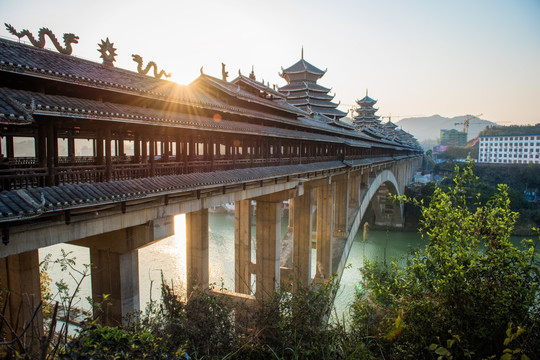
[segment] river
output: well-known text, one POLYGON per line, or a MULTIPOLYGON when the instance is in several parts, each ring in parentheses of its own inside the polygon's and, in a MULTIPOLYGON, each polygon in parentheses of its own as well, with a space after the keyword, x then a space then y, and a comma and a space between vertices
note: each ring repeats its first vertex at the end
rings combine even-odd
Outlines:
MULTIPOLYGON (((345 269, 341 279, 340 289, 335 303, 336 315, 340 317, 347 310, 348 306, 354 299, 354 290, 360 279, 359 269, 363 264, 365 260, 374 261, 390 261, 395 258, 404 261, 410 249, 419 247, 423 241, 417 233, 411 233, 367 230, 365 241, 363 231, 359 231, 355 238, 348 260, 349 267, 345 269)), ((139 250, 139 268, 140 298, 142 311, 151 298, 155 300, 159 299, 160 295, 161 276, 178 290, 185 291, 186 262, 185 253, 185 236, 176 235, 162 240, 139 250)), ((210 283, 214 283, 217 288, 234 289, 234 215, 210 213, 209 220, 210 283)), ((67 244, 60 244, 40 249, 40 261, 50 252, 52 260, 60 257, 61 249, 72 252, 71 256, 75 256, 77 264, 90 264, 89 249, 67 244)), ((54 281, 65 280, 73 290, 74 282, 67 274, 62 273, 58 265, 52 264, 49 273, 54 281)), ((185 217, 181 215, 175 218, 175 234, 185 234, 185 217)), ((89 276, 81 283, 81 299, 91 294, 91 282, 89 276)), ((89 309, 90 307, 85 300, 81 300, 77 306, 89 309)), ((286 217, 282 223, 282 234, 286 231, 286 217)), ((251 234, 255 234, 254 227, 251 234)))

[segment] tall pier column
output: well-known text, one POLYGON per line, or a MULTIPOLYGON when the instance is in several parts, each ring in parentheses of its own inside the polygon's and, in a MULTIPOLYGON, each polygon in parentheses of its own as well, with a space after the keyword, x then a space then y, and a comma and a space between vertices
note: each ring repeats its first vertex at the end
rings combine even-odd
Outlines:
POLYGON ((316 249, 317 262, 315 279, 329 280, 332 275, 332 239, 334 231, 334 220, 333 203, 335 183, 334 183, 317 187, 317 226, 316 249))
POLYGON ((243 200, 235 202, 235 291, 244 294, 251 294, 251 274, 250 270, 251 258, 251 200, 243 200))
POLYGON ((299 287, 306 287, 310 286, 311 280, 311 258, 312 224, 311 208, 312 206, 312 193, 311 189, 304 189, 304 194, 291 199, 291 204, 293 209, 293 218, 294 222, 293 233, 293 271, 294 275, 293 286, 293 292, 297 291, 299 287))
MULTIPOLYGON (((4 303, 7 301, 5 309, 4 318, 17 335, 20 335, 27 324, 32 321, 33 323, 29 329, 21 339, 24 344, 28 344, 31 340, 33 333, 38 337, 32 340, 39 346, 39 339, 43 334, 43 321, 41 309, 32 320, 32 317, 41 300, 39 269, 39 258, 37 250, 27 252, 9 256, 4 258, 0 258, 0 288, 4 303), (7 298, 7 292, 9 292, 9 298, 7 298)), ((11 333, 7 331, 7 340, 15 339, 11 333)), ((4 331, 6 327, 4 324, 4 331)))
POLYGON ((346 173, 332 180, 335 181, 335 188, 333 205, 334 213, 334 236, 339 237, 348 237, 348 219, 349 197, 349 173, 346 173))
POLYGON ((268 299, 280 284, 280 245, 281 231, 280 202, 258 201, 257 200, 256 216, 256 299, 268 299))
POLYGON ((138 249, 122 253, 90 247, 90 256, 93 268, 91 277, 92 281, 92 295, 94 301, 101 305, 94 307, 94 317, 100 316, 102 324, 115 326, 121 325, 123 317, 129 313, 140 310, 139 289, 138 249))
POLYGON ((361 202, 362 201, 369 188, 369 174, 370 170, 365 168, 361 170, 360 181, 360 192, 359 196, 361 202))
POLYGON ((360 176, 360 172, 356 171, 352 173, 351 172, 349 179, 349 206, 353 208, 355 208, 359 206, 360 176))
POLYGON ((75 245, 89 247, 92 266, 91 274, 93 299, 96 304, 94 308, 94 317, 99 319, 103 325, 116 326, 122 324, 124 316, 131 312, 140 310, 139 289, 138 249, 174 234, 174 224, 173 217, 167 217, 151 221, 146 224, 109 232, 75 241, 70 243, 75 245))
POLYGON ((186 214, 186 240, 187 280, 188 296, 195 289, 206 290, 209 286, 209 268, 208 213, 208 209, 198 210, 200 211, 191 212, 186 214))

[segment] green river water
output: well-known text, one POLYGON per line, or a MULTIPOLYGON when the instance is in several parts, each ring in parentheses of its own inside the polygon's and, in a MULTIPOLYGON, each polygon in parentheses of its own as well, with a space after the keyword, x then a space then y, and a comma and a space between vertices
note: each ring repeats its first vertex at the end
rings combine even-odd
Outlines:
MULTIPOLYGON (((341 279, 340 288, 335 304, 337 314, 340 318, 354 298, 355 285, 359 284, 360 278, 359 269, 366 260, 390 261, 395 258, 404 261, 409 250, 421 246, 423 242, 417 233, 411 233, 368 230, 364 241, 363 231, 359 231, 354 241, 348 260, 349 267, 345 269, 341 279)), ((176 235, 153 244, 139 250, 139 276, 141 309, 144 310, 146 304, 151 298, 155 300, 159 299, 160 293, 161 276, 178 289, 185 289, 185 237, 176 235)), ((219 214, 209 213, 209 222, 210 282, 216 284, 217 288, 223 287, 230 290, 234 290, 234 214, 219 214)), ((62 247, 67 251, 72 251, 78 264, 90 264, 89 252, 87 248, 64 244, 44 248, 40 250, 40 259, 44 258, 48 253, 52 253, 52 259, 59 258, 62 247)), ((66 274, 61 272, 58 266, 52 265, 49 272, 54 282, 62 278, 74 289, 73 280, 66 274)), ((91 282, 89 277, 83 281, 81 288, 81 299, 91 294, 91 282)), ((185 234, 185 225, 181 217, 177 217, 175 223, 175 234, 185 234)), ((85 300, 81 300, 76 306, 90 309, 85 300)), ((286 218, 284 218, 282 233, 286 228, 286 218)), ((312 276, 315 270, 313 264, 312 276)))

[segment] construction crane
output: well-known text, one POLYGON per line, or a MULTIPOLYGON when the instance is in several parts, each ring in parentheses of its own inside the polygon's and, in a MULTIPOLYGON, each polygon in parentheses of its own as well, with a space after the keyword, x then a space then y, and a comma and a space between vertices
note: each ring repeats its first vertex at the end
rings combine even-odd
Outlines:
POLYGON ((463 133, 464 131, 467 135, 468 133, 470 120, 477 118, 480 116, 484 115, 483 114, 479 114, 474 116, 469 116, 464 119, 463 122, 459 122, 454 124, 455 126, 459 125, 463 125, 463 133))

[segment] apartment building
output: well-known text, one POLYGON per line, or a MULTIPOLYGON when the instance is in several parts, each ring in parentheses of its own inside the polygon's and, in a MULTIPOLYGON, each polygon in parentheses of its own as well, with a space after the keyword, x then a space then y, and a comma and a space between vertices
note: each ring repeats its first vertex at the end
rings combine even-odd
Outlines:
POLYGON ((479 138, 479 152, 478 163, 507 164, 527 164, 529 163, 540 164, 540 134, 523 134, 521 135, 481 135, 479 138))

